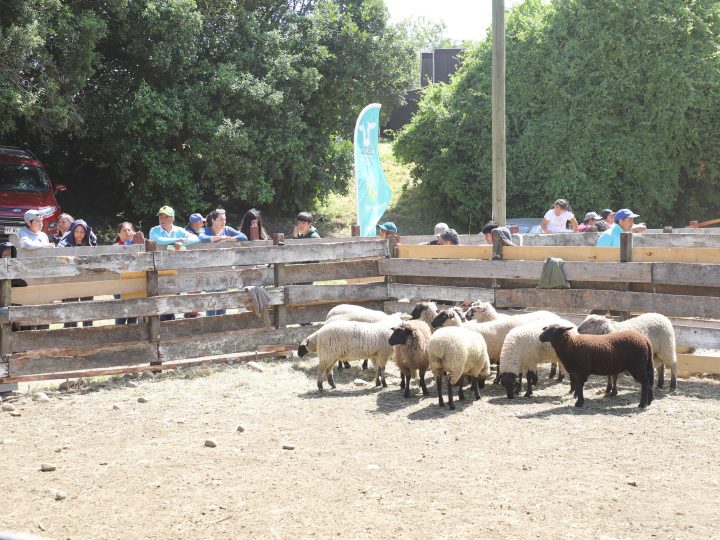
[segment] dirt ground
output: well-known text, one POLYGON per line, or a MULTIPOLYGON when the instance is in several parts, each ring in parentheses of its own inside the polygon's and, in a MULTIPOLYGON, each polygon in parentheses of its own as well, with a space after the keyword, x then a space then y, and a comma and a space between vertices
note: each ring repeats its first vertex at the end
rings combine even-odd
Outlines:
POLYGON ((315 386, 315 359, 262 362, 263 373, 240 365, 128 382, 118 380, 65 393, 47 390, 50 402, 35 402, 29 392, 10 399, 20 416, 0 412, 0 475, 2 479, 0 528, 56 539, 185 538, 500 538, 717 538, 720 527, 720 459, 720 382, 707 379, 679 380, 677 392, 656 391, 656 399, 646 411, 638 410, 639 385, 625 376, 617 398, 605 398, 602 378, 590 379, 584 409, 575 409, 566 384, 549 383, 541 371, 541 384, 532 399, 507 400, 499 386, 486 388, 479 402, 461 401, 456 412, 438 408, 433 383, 430 398, 403 398, 394 366, 388 368, 388 389, 378 391, 371 388, 372 374, 354 368, 337 377, 338 388, 319 394, 315 386), (57 466, 53 472, 40 472, 42 462, 57 466), (368 380, 368 386, 355 386, 354 378, 368 380), (215 439, 216 448, 204 446, 206 439, 215 439), (64 500, 55 500, 59 490, 66 493, 64 500))

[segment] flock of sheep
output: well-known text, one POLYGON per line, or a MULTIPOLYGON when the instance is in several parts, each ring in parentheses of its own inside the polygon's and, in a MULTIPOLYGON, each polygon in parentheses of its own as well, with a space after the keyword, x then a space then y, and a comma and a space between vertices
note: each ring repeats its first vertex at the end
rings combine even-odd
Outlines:
POLYGON ((299 357, 311 352, 318 355, 317 387, 322 392, 324 379, 334 389, 333 366, 349 367, 348 361, 371 359, 375 368, 375 385, 386 387, 385 370, 388 361, 394 359, 401 373, 401 387, 408 398, 411 378, 419 377, 419 385, 424 395, 429 395, 425 380, 426 371, 431 371, 435 377, 440 407, 444 405, 441 385, 446 380, 449 409, 453 409, 453 386, 457 387, 459 398, 464 399, 463 384, 469 381, 476 400, 491 372, 491 363, 498 365, 494 382, 502 384, 510 400, 521 391, 522 377, 526 377, 526 397, 530 396, 538 382, 537 370, 540 363, 552 363, 550 376, 562 381, 567 371, 578 408, 584 404, 583 387, 589 375, 607 375, 607 394, 617 395, 617 376, 626 371, 641 384, 640 408, 652 403, 655 368, 658 374, 657 387, 664 386, 664 368, 671 370, 670 388, 675 389, 677 365, 674 329, 668 317, 655 313, 644 314, 619 323, 598 315, 589 315, 578 327, 550 311, 538 311, 512 315, 498 313, 490 303, 475 302, 465 311, 457 307, 440 311, 434 302, 419 302, 410 316, 403 313, 390 314, 344 303, 331 309, 323 326, 300 343, 298 350, 299 357))

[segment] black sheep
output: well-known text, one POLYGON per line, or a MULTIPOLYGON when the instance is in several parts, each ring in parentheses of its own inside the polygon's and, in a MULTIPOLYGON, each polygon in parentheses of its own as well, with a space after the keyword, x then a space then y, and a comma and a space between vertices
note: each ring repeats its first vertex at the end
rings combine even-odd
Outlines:
POLYGON ((575 406, 580 407, 584 404, 583 387, 590 374, 615 376, 627 370, 641 385, 641 399, 638 407, 643 408, 651 403, 653 399, 654 370, 652 345, 648 338, 636 331, 632 330, 603 335, 580 335, 571 327, 554 324, 545 327, 539 338, 541 342, 550 342, 559 358, 570 375, 578 398, 575 406))

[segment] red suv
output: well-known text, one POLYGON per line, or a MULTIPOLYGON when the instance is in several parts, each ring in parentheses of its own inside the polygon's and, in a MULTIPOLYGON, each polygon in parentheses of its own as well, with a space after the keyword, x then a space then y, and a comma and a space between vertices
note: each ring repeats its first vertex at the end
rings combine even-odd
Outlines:
POLYGON ((0 146, 0 236, 6 239, 9 234, 16 233, 24 226, 24 213, 29 209, 39 209, 43 216, 43 230, 47 233, 54 233, 58 217, 61 211, 55 197, 56 193, 67 189, 64 185, 58 184, 54 185, 46 173, 42 164, 32 152, 14 147, 0 146))

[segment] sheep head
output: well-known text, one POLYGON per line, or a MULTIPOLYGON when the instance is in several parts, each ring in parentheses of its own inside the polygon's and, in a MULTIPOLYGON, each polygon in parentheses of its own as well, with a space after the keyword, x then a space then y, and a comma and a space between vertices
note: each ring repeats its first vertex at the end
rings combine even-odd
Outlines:
POLYGON ((411 319, 420 319, 424 311, 429 309, 432 313, 436 313, 438 311, 435 302, 419 302, 413 310, 411 314, 411 319))
POLYGON ((559 339, 563 336, 570 330, 574 328, 573 326, 564 326, 560 324, 553 324, 543 328, 543 332, 540 334, 539 338, 540 342, 547 342, 552 343, 559 339))
POLYGON ((388 344, 392 346, 397 345, 406 344, 408 340, 411 336, 413 332, 412 328, 400 325, 402 326, 396 326, 391 329, 392 333, 388 340, 388 344))
POLYGON ((611 326, 612 321, 605 317, 600 315, 590 314, 586 318, 578 327, 578 332, 582 334, 602 335, 610 333, 612 329, 611 326))
POLYGON ((492 320, 495 318, 495 311, 492 304, 484 302, 476 302, 466 311, 465 316, 467 320, 474 320, 478 322, 484 322, 492 320))
POLYGON ((303 340, 299 345, 297 353, 299 357, 303 357, 308 354, 309 351, 307 347, 307 340, 303 340))
POLYGON ((518 385, 516 382, 517 376, 515 373, 505 372, 500 377, 500 384, 505 388, 507 397, 509 399, 514 399, 516 393, 519 393, 519 389, 516 389, 518 385))
POLYGON ((460 326, 463 322, 459 319, 459 315, 454 310, 451 309, 439 311, 431 323, 431 328, 437 328, 445 326, 460 326))

